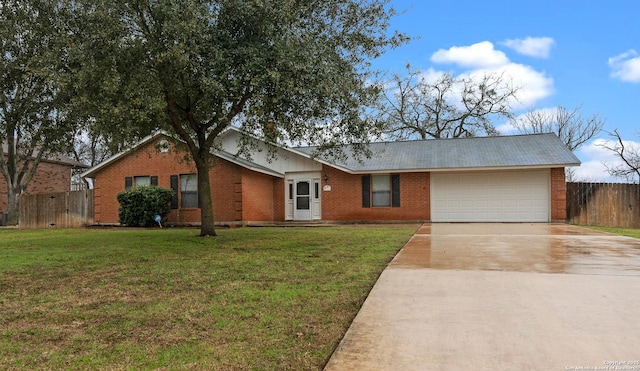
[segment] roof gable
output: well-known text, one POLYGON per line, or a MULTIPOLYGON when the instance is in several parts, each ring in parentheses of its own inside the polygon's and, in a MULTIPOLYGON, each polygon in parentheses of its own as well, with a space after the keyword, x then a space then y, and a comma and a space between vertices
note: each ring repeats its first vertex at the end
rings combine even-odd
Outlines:
MULTIPOLYGON (((264 163, 248 160, 230 153, 224 149, 212 149, 211 154, 250 170, 277 177, 284 177, 284 173, 279 169, 264 165, 270 162, 265 160, 264 163)), ((96 173, 123 158, 129 154, 138 150, 146 145, 162 138, 170 139, 170 135, 165 132, 158 132, 144 138, 129 148, 109 158, 80 175, 86 178, 94 177, 96 173)), ((221 138, 241 132, 238 129, 230 127, 221 134, 221 138)), ((311 157, 305 154, 295 153, 299 156, 306 158, 311 157)), ((285 151, 289 152, 285 147, 280 147, 285 151)))
POLYGON ((157 133, 144 138, 129 148, 119 153, 112 156, 93 167, 81 174, 81 177, 86 178, 90 178, 96 175, 95 173, 117 161, 122 158, 128 154, 149 143, 161 137, 165 137, 167 135, 161 131, 157 133))

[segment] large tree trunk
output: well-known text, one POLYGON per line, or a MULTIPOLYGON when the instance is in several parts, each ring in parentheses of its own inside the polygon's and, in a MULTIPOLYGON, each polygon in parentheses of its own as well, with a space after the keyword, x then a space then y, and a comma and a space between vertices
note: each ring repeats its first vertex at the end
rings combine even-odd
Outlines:
POLYGON ((209 174, 211 157, 210 149, 211 143, 207 143, 207 135, 203 132, 197 132, 197 142, 191 139, 189 134, 182 125, 184 124, 194 128, 202 128, 195 120, 193 114, 187 109, 180 107, 169 92, 165 90, 165 99, 167 106, 167 112, 170 119, 170 123, 178 136, 184 140, 195 163, 197 171, 198 202, 201 213, 201 229, 200 236, 216 236, 214 225, 214 215, 209 174), (188 118, 188 123, 183 122, 184 117, 188 118))
POLYGON ((8 188, 8 196, 7 225, 17 225, 19 222, 19 202, 20 194, 16 192, 10 185, 8 188))
POLYGON ((214 216, 211 190, 209 174, 209 168, 210 168, 208 159, 199 159, 195 161, 197 170, 198 196, 199 206, 201 210, 201 229, 200 236, 216 236, 214 225, 214 216))

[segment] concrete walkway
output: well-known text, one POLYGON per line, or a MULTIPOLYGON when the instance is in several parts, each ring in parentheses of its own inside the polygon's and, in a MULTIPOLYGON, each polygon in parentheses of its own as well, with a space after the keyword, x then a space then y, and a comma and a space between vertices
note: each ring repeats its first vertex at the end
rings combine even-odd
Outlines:
POLYGON ((436 224, 423 226, 383 273, 324 370, 588 370, 640 370, 640 240, 604 234, 573 226, 538 224, 436 224))

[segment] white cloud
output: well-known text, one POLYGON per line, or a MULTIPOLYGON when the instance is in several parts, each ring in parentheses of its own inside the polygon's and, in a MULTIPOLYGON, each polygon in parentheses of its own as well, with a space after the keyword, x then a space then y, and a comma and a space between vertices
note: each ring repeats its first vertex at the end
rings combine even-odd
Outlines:
POLYGON ((496 128, 500 134, 501 135, 518 135, 519 133, 515 127, 510 124, 511 123, 507 121, 497 126, 496 127, 496 128))
MULTIPOLYGON (((605 164, 606 162, 610 166, 614 166, 618 164, 622 164, 622 161, 618 159, 612 151, 602 147, 602 145, 607 145, 612 146, 614 143, 610 139, 598 138, 586 144, 574 154, 583 162, 579 167, 575 167, 575 177, 577 181, 620 182, 626 182, 626 179, 611 177, 607 171, 605 164)), ((632 146, 630 145, 640 146, 640 143, 629 141, 623 141, 625 145, 632 146)))
POLYGON ((426 82, 430 83, 434 83, 440 79, 445 72, 436 70, 432 68, 428 68, 427 70, 421 70, 420 73, 420 78, 424 79, 426 82))
POLYGON ((518 99, 511 102, 511 108, 517 111, 524 109, 533 105, 540 100, 546 98, 554 93, 554 80, 543 72, 537 71, 530 66, 513 63, 509 63, 492 69, 478 69, 462 74, 463 77, 473 77, 478 78, 486 74, 502 75, 505 81, 509 81, 515 87, 520 89, 516 95, 518 99))
MULTIPOLYGON (((468 69, 459 76, 477 78, 487 74, 502 75, 505 82, 511 82, 514 87, 518 87, 517 100, 512 101, 512 109, 517 110, 525 109, 554 93, 554 80, 543 72, 537 71, 531 66, 511 62, 503 52, 495 49, 493 44, 487 40, 468 46, 455 46, 447 50, 442 49, 432 54, 431 61, 435 63, 452 63, 468 69)), ((434 73, 433 69, 429 69, 430 76, 434 73)))
POLYGON ((462 67, 471 68, 489 68, 508 64, 509 60, 505 54, 501 51, 496 50, 491 42, 487 41, 483 41, 472 45, 459 47, 455 46, 447 50, 441 49, 432 54, 431 61, 435 63, 450 63, 458 65, 462 67))
POLYGON ((549 77, 543 72, 537 71, 530 66, 519 64, 510 63, 499 70, 499 72, 503 72, 508 76, 513 79, 514 86, 522 88, 517 94, 518 102, 514 102, 512 107, 517 110, 525 108, 533 105, 540 100, 546 98, 554 93, 554 82, 553 78, 549 77))
POLYGON ((625 82, 640 83, 640 57, 635 50, 629 50, 629 51, 608 59, 608 63, 611 69, 612 69, 611 76, 625 82))
POLYGON ((509 39, 501 43, 502 44, 512 49, 521 54, 538 58, 548 58, 551 48, 555 42, 553 38, 547 37, 528 37, 524 39, 509 39))

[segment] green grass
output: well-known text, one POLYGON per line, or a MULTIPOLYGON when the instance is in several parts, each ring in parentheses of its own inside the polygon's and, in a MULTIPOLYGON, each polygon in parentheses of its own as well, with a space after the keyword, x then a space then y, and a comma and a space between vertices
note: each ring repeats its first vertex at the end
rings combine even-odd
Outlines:
POLYGON ((0 369, 288 369, 305 370, 322 369, 384 267, 416 230, 416 226, 346 226, 314 228, 245 228, 220 230, 217 238, 196 238, 197 230, 42 230, 36 231, 0 230, 0 369))
POLYGON ((610 233, 615 234, 631 237, 640 239, 640 229, 626 228, 601 227, 593 226, 589 226, 586 228, 590 228, 592 229, 610 233))

